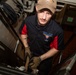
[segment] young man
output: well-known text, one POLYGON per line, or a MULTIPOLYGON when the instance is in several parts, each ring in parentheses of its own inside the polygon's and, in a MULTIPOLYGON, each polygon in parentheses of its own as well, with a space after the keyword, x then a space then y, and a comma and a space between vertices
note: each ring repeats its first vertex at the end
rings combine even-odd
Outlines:
POLYGON ((63 31, 57 24, 53 19, 52 21, 52 17, 55 12, 57 3, 56 4, 56 0, 38 0, 37 4, 36 5, 36 12, 38 12, 34 15, 26 18, 23 22, 20 28, 20 31, 21 39, 25 47, 26 51, 30 56, 31 52, 33 56, 32 61, 33 62, 29 64, 32 69, 38 68, 37 69, 39 70, 38 74, 41 75, 48 75, 48 74, 50 71, 52 63, 52 57, 61 50, 63 49, 63 44, 64 46, 63 40, 64 36, 63 38, 63 31))

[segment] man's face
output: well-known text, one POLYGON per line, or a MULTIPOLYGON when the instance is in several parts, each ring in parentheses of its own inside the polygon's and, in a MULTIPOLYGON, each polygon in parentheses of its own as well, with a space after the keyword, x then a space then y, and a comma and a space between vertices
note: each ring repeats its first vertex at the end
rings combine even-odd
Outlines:
POLYGON ((37 12, 38 21, 39 25, 44 26, 45 26, 47 22, 51 19, 52 15, 52 13, 48 10, 44 9, 37 12))

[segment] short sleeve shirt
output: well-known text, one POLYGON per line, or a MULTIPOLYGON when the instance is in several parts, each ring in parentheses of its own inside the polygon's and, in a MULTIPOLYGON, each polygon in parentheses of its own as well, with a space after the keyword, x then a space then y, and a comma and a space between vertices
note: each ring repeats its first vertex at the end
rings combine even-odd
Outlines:
POLYGON ((63 50, 64 46, 64 40, 63 31, 61 27, 53 20, 51 20, 44 26, 42 26, 38 25, 37 18, 37 17, 38 16, 34 15, 26 18, 25 19, 22 24, 19 31, 20 33, 20 34, 24 35, 27 34, 28 36, 28 45, 30 46, 30 50, 31 50, 33 54, 38 56, 45 53, 46 52, 52 48, 56 48, 58 50, 63 50))

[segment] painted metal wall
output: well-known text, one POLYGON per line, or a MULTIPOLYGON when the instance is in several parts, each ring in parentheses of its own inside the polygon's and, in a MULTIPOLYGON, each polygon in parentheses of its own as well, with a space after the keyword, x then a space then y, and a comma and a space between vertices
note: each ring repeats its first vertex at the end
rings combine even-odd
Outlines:
POLYGON ((9 47, 13 50, 14 50, 16 44, 16 40, 8 30, 0 20, 0 41, 4 43, 5 45, 9 47))

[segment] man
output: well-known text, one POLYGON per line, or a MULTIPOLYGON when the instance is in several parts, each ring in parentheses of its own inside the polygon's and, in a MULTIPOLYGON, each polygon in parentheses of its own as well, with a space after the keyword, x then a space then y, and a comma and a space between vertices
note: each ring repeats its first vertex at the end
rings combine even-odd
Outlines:
POLYGON ((29 64, 32 69, 36 69, 36 67, 39 71, 38 74, 41 75, 48 75, 48 74, 50 71, 52 63, 52 57, 61 50, 63 49, 63 31, 56 22, 52 20, 52 17, 55 12, 57 3, 56 4, 56 0, 38 0, 38 1, 36 5, 36 12, 38 12, 34 15, 26 18, 23 22, 20 28, 20 31, 21 39, 25 47, 27 54, 28 52, 30 56, 31 52, 33 56, 32 60, 33 61, 29 64))

